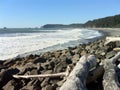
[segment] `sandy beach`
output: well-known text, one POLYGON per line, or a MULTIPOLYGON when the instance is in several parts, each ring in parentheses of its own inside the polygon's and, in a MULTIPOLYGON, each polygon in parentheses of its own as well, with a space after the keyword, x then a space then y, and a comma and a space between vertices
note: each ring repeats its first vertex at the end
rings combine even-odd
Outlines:
POLYGON ((120 28, 91 28, 89 29, 97 30, 104 33, 106 36, 117 36, 115 37, 120 36, 120 28))

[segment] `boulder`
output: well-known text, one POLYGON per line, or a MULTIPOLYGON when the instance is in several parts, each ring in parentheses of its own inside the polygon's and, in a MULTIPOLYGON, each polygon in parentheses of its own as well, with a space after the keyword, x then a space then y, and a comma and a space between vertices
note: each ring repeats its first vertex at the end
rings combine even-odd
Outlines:
POLYGON ((65 71, 66 67, 67 69, 67 65, 65 61, 63 61, 59 62, 56 66, 55 65, 54 72, 57 73, 65 71))
POLYGON ((120 41, 116 41, 116 47, 120 47, 120 41))
POLYGON ((115 51, 110 51, 112 52, 108 52, 106 55, 106 59, 109 59, 113 57, 116 53, 115 51))
POLYGON ((82 56, 87 54, 87 52, 88 51, 84 50, 79 54, 82 56))
POLYGON ((60 88, 64 82, 63 79, 62 81, 58 81, 57 84, 60 88))
POLYGON ((12 80, 10 80, 5 86, 4 85, 2 89, 7 90, 15 90, 15 88, 12 84, 12 80))
POLYGON ((66 55, 61 55, 60 58, 60 60, 65 61, 66 61, 67 58, 66 55))
POLYGON ((48 85, 44 87, 43 86, 42 90, 55 90, 55 87, 51 86, 53 85, 48 85))
POLYGON ((79 54, 75 54, 72 59, 72 61, 74 64, 77 63, 78 59, 79 61, 80 55, 79 54))
POLYGON ((60 57, 61 53, 60 51, 54 51, 53 53, 56 58, 60 57))
POLYGON ((38 63, 42 63, 46 62, 46 59, 41 57, 37 58, 33 61, 34 64, 38 63))
POLYGON ((1 71, 3 72, 0 72, 0 85, 1 83, 0 88, 1 88, 5 85, 11 80, 13 79, 12 75, 19 73, 19 70, 16 68, 13 68, 9 69, 5 70, 5 69, 1 71))
POLYGON ((90 44, 88 47, 87 45, 85 49, 87 50, 90 50, 91 48, 90 44))
POLYGON ((31 81, 25 86, 20 90, 40 90, 41 88, 40 83, 42 83, 38 80, 33 80, 31 81))
POLYGON ((42 81, 41 86, 42 88, 46 86, 46 84, 47 86, 49 82, 49 78, 45 78, 43 82, 42 81))

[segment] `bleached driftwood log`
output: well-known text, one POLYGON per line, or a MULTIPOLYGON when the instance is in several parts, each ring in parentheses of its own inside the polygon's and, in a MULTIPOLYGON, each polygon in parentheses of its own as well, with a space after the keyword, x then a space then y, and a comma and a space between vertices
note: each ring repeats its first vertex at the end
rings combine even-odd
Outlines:
POLYGON ((118 83, 118 79, 116 75, 117 75, 116 72, 116 68, 114 64, 116 61, 116 60, 120 58, 120 51, 119 53, 114 56, 114 57, 110 59, 106 59, 104 65, 105 72, 103 78, 103 84, 104 90, 120 90, 120 88, 118 87, 119 81, 118 83))
POLYGON ((106 45, 111 42, 120 41, 120 37, 106 37, 106 40, 105 45, 106 45))
POLYGON ((87 90, 86 85, 86 81, 88 74, 89 70, 94 67, 96 66, 96 58, 92 55, 89 56, 85 55, 83 56, 82 56, 72 71, 65 82, 60 88, 60 90, 87 90))
POLYGON ((63 76, 67 77, 69 75, 70 71, 70 67, 68 65, 66 72, 64 72, 53 74, 46 74, 34 75, 13 75, 14 78, 19 78, 17 79, 22 78, 33 78, 37 77, 41 78, 54 77, 58 77, 63 76))
POLYGON ((116 51, 120 51, 120 48, 115 48, 112 50, 116 51))

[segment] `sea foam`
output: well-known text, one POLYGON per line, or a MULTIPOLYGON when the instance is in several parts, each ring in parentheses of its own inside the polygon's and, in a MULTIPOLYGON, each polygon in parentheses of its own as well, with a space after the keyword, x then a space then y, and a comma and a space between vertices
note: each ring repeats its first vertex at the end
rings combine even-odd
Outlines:
POLYGON ((41 32, 30 33, 14 33, 2 35, 0 37, 0 60, 3 60, 15 57, 18 55, 23 54, 29 52, 35 51, 40 49, 41 50, 45 48, 53 46, 59 44, 69 43, 71 41, 87 39, 90 39, 101 36, 101 35, 102 34, 97 31, 85 29, 70 29, 62 30, 64 29, 60 29, 58 30, 49 30, 45 32, 42 32, 44 30, 38 30, 41 32))

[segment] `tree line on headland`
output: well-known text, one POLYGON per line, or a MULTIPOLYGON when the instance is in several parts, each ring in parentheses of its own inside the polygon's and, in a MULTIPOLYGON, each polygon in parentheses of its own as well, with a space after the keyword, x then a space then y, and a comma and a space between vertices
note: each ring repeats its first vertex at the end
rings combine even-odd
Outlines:
POLYGON ((76 24, 77 23, 73 24, 66 25, 60 24, 47 24, 41 27, 42 28, 98 28, 96 27, 101 28, 120 28, 120 13, 119 15, 111 16, 103 18, 98 19, 90 20, 83 24, 78 23, 76 24))

